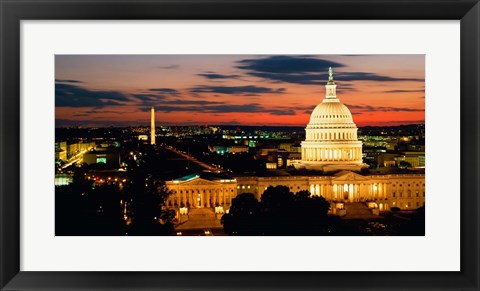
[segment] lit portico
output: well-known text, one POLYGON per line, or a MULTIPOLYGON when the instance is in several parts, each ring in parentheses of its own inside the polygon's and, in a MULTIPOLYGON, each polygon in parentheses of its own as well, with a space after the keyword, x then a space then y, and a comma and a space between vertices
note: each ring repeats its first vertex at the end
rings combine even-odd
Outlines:
POLYGON ((231 204, 232 199, 236 196, 236 179, 223 179, 209 180, 201 178, 199 175, 190 175, 171 181, 166 181, 166 186, 172 193, 167 202, 167 206, 174 207, 205 208, 212 208, 218 206, 226 207, 228 208, 231 204))
POLYGON ((372 190, 372 185, 371 181, 367 178, 361 175, 351 172, 343 171, 336 174, 332 180, 333 194, 333 199, 331 199, 335 201, 352 202, 363 202, 367 200, 372 190))

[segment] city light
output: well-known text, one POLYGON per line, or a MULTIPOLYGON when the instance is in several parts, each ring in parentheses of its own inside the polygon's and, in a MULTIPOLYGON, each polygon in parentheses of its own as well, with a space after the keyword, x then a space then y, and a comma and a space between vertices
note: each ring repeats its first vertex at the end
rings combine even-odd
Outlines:
MULTIPOLYGON (((336 62, 351 62, 346 58, 335 59, 333 55, 318 63, 318 72, 310 72, 312 80, 291 83, 280 80, 259 83, 255 74, 247 74, 242 67, 232 67, 235 83, 227 78, 214 86, 196 72, 190 81, 164 79, 159 86, 152 84, 145 88, 132 79, 118 87, 105 83, 101 96, 127 96, 128 101, 92 98, 105 106, 105 110, 71 106, 57 106, 56 111, 64 116, 57 122, 64 122, 74 109, 85 115, 76 126, 56 126, 55 154, 56 228, 60 234, 71 234, 73 229, 82 235, 169 235, 174 236, 207 235, 403 235, 408 225, 421 221, 425 203, 425 129, 422 102, 415 94, 425 84, 417 68, 402 67, 402 72, 416 72, 409 82, 397 80, 394 87, 389 80, 402 78, 387 70, 393 75, 385 79, 386 71, 374 72, 381 64, 363 69, 359 63, 355 69, 345 65, 328 68, 336 62), (355 80, 347 81, 354 72, 371 72, 362 77, 383 76, 382 90, 406 92, 394 95, 372 89, 378 80, 368 80, 369 86, 355 80), (213 96, 239 96, 234 103, 227 97, 221 106, 213 96), (88 118, 93 125, 81 123, 88 118), (397 98, 385 99, 383 95, 397 98)), ((87 93, 102 90, 91 87, 95 82, 82 80, 76 85, 87 93)), ((256 56, 247 62, 277 61, 275 57, 256 56)), ((59 77, 58 82, 69 88, 67 76, 59 77)), ((301 57, 304 62, 321 58, 301 57)), ((293 62, 297 57, 281 56, 293 62)), ((110 79, 103 75, 102 82, 110 79)), ((183 71, 181 65, 175 72, 183 71)))

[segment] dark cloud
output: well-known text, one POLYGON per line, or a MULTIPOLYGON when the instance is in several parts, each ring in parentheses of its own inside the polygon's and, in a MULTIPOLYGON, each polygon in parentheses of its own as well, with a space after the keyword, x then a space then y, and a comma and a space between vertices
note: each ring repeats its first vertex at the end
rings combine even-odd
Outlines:
POLYGON ((337 82, 337 88, 336 92, 341 94, 347 92, 353 92, 357 91, 357 90, 353 84, 347 82, 341 81, 339 82, 337 82))
MULTIPOLYGON (((299 84, 310 85, 324 85, 328 79, 328 73, 308 74, 310 73, 300 74, 294 74, 288 73, 286 74, 280 73, 249 72, 248 73, 249 75, 266 79, 276 82, 282 82, 299 84)), ((339 88, 342 86, 341 82, 344 81, 414 81, 424 81, 424 79, 412 78, 401 78, 379 75, 373 73, 359 72, 343 72, 337 73, 334 77, 338 84, 339 88)))
POLYGON ((238 65, 237 68, 253 72, 264 73, 287 74, 318 73, 319 72, 327 71, 329 67, 343 67, 344 65, 339 63, 317 58, 302 56, 270 56, 265 58, 251 59, 246 59, 238 61, 238 65))
POLYGON ((177 90, 172 88, 151 88, 146 90, 146 93, 138 93, 132 94, 133 97, 140 100, 141 102, 140 106, 145 106, 149 108, 152 106, 154 106, 159 102, 164 102, 173 96, 179 96, 180 94, 181 93, 177 90))
POLYGON ((201 85, 203 86, 198 86, 189 90, 193 93, 214 93, 227 94, 240 95, 255 96, 258 94, 270 94, 268 93, 280 94, 285 92, 285 88, 279 88, 277 89, 265 87, 260 87, 252 85, 244 86, 211 86, 201 85))
POLYGON ((162 104, 175 105, 208 105, 225 104, 222 102, 211 101, 199 100, 170 100, 168 101, 162 102, 162 104))
POLYGON ((169 70, 171 69, 175 69, 179 68, 179 65, 169 65, 165 66, 159 66, 156 68, 169 70))
POLYGON ((327 74, 321 73, 322 72, 327 72, 329 67, 343 67, 344 65, 339 63, 317 58, 301 56, 269 56, 269 57, 254 59, 246 59, 238 61, 236 68, 246 70, 247 75, 270 80, 277 83, 313 84, 320 84, 325 83, 327 74))
POLYGON ((243 104, 238 105, 232 104, 228 104, 219 102, 203 101, 187 100, 183 102, 175 105, 190 105, 188 106, 171 106, 171 104, 167 104, 163 103, 155 107, 157 111, 170 112, 177 112, 181 111, 201 113, 213 113, 211 114, 220 113, 268 113, 274 115, 295 115, 295 110, 291 108, 287 107, 266 108, 257 103, 243 104))
POLYGON ((389 126, 406 125, 412 125, 421 124, 425 124, 425 120, 402 120, 398 121, 390 121, 376 122, 376 126, 389 126))
POLYGON ((124 114, 125 112, 124 110, 120 111, 115 111, 102 109, 94 108, 95 109, 85 111, 86 114, 97 114, 99 113, 104 114, 108 113, 109 114, 124 114))
POLYGON ((317 85, 326 83, 325 79, 326 73, 325 75, 321 74, 302 74, 280 73, 275 73, 253 72, 248 72, 247 74, 252 76, 270 80, 277 83, 289 83, 309 85, 313 85, 313 84, 317 85))
POLYGON ((360 112, 376 112, 380 111, 385 112, 422 112, 425 110, 423 109, 408 108, 398 107, 388 107, 380 106, 360 105, 351 105, 345 104, 347 107, 353 111, 360 112))
POLYGON ((58 83, 83 83, 83 81, 68 79, 55 79, 55 82, 58 83))
POLYGON ((159 101, 163 100, 167 98, 165 95, 159 94, 153 94, 140 93, 136 94, 132 94, 132 96, 140 100, 145 102, 154 101, 159 101))
POLYGON ((201 112, 205 111, 203 106, 214 105, 219 105, 226 104, 223 102, 212 101, 200 100, 182 100, 179 99, 175 100, 166 100, 159 102, 143 102, 140 106, 140 111, 146 112, 150 110, 153 105, 157 111, 173 112, 180 111, 184 111, 201 112), (184 106, 188 104, 190 106, 184 106))
POLYGON ((80 120, 60 119, 55 119, 55 127, 69 127, 81 125, 87 127, 95 127, 99 126, 106 127, 112 126, 116 127, 135 126, 139 126, 149 124, 148 119, 144 121, 138 120, 128 120, 124 121, 112 120, 100 120, 98 118, 94 119, 84 119, 80 120))
MULTIPOLYGON (((328 67, 339 68, 344 67, 344 64, 339 63, 313 57, 295 56, 272 56, 268 57, 255 59, 245 59, 237 62, 236 68, 245 70, 247 75, 253 76, 269 80, 277 83, 281 82, 310 85, 316 85, 325 84, 328 77, 328 67)), ((412 78, 400 78, 375 74, 367 72, 342 72, 335 74, 335 80, 340 81, 424 81, 424 79, 412 78)))
POLYGON ((116 91, 111 91, 93 90, 71 84, 55 83, 55 105, 58 107, 95 107, 99 108, 107 106, 113 106, 124 105, 123 101, 130 101, 123 93, 116 91))
POLYGON ((426 91, 423 89, 420 90, 392 90, 382 91, 385 93, 405 93, 418 92, 422 92, 422 93, 426 91))
POLYGON ((179 91, 175 89, 171 88, 152 88, 147 90, 150 92, 154 92, 166 94, 173 95, 178 95, 179 93, 179 91))
POLYGON ((214 80, 229 79, 237 79, 241 77, 240 75, 236 75, 232 74, 233 75, 215 73, 213 72, 204 72, 206 73, 196 74, 199 76, 205 77, 205 78, 214 80))
POLYGON ((269 109, 265 111, 273 115, 295 115, 296 113, 293 109, 289 109, 286 108, 282 109, 269 109))
POLYGON ((165 103, 169 98, 179 96, 180 94, 178 90, 170 88, 152 88, 145 91, 148 93, 137 93, 130 95, 137 99, 140 101, 139 107, 140 106, 143 108, 140 110, 145 111, 150 110, 151 106, 156 106, 160 102, 165 103))
MULTIPOLYGON (((424 79, 422 78, 412 78, 398 77, 394 77, 379 75, 374 73, 362 72, 342 72, 335 75, 335 79, 341 81, 424 81, 424 79)), ((325 74, 325 75, 327 79, 327 74, 325 74)))

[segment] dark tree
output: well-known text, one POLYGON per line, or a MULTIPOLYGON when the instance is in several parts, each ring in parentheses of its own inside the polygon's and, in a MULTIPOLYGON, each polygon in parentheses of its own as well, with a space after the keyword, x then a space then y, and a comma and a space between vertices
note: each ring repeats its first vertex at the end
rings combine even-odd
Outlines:
POLYGON ((170 235, 173 231, 173 221, 175 214, 174 210, 168 210, 165 206, 167 199, 170 194, 164 183, 158 178, 152 175, 160 164, 155 158, 153 148, 149 147, 145 149, 143 157, 135 161, 131 161, 129 165, 129 170, 130 182, 126 185, 125 190, 126 198, 130 206, 130 213, 132 222, 128 230, 128 235, 170 235))
POLYGON ((399 235, 412 236, 424 236, 425 234, 425 207, 423 206, 419 208, 418 208, 409 221, 404 224, 400 230, 400 231, 399 235))
POLYGON ((330 205, 323 196, 311 196, 310 192, 306 191, 300 191, 295 196, 293 211, 296 220, 294 233, 298 235, 320 235, 326 232, 328 212, 330 205))
POLYGON ((85 181, 82 173, 84 169, 79 168, 78 173, 75 173, 73 183, 67 186, 60 186, 55 188, 55 235, 123 235, 124 227, 124 223, 122 219, 122 209, 120 204, 121 194, 116 186, 110 185, 95 186, 91 181, 85 181))
POLYGON ((239 195, 232 200, 232 205, 230 208, 229 213, 224 215, 222 218, 222 223, 224 226, 224 230, 228 233, 236 235, 260 235, 259 214, 259 203, 253 194, 248 193, 244 193, 239 195))
POLYGON ((331 235, 340 233, 333 228, 339 229, 339 221, 332 219, 328 216, 329 204, 323 197, 313 196, 307 191, 301 191, 296 194, 292 193, 287 186, 267 187, 261 198, 259 203, 253 194, 241 194, 232 200, 232 205, 230 209, 230 213, 223 216, 222 221, 225 231, 230 234, 237 235, 331 235))
POLYGON ((261 197, 261 204, 263 223, 262 227, 265 235, 290 235, 296 227, 296 220, 294 208, 294 195, 287 186, 276 186, 274 187, 270 186, 265 191, 261 197))

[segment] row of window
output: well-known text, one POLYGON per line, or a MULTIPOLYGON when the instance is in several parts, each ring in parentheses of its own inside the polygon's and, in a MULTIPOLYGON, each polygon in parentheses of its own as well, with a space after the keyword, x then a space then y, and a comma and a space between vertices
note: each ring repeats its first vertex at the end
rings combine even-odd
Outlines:
MULTIPOLYGON (((246 185, 237 185, 237 189, 249 189, 254 188, 254 186, 246 185)), ((294 190, 295 187, 293 186, 289 186, 290 191, 291 190, 294 190)), ((299 190, 302 188, 300 186, 296 186, 296 189, 299 190)), ((265 187, 264 190, 265 190, 269 187, 265 187)))
MULTIPOLYGON (((237 185, 237 189, 249 189, 254 188, 250 185, 237 185)), ((185 189, 185 194, 193 194, 200 193, 200 190, 186 190, 185 189)), ((213 193, 219 190, 204 190, 206 194, 207 193, 213 193)), ((411 190, 407 190, 407 197, 412 197, 412 192, 411 190)), ((420 193, 417 189, 417 191, 415 191, 415 197, 419 197, 420 193)), ((392 194, 392 197, 396 197, 397 192, 393 190, 392 194)), ((399 197, 403 197, 403 192, 401 189, 399 192, 399 197)), ((425 191, 422 191, 422 197, 425 197, 425 191)), ((179 194, 183 194, 184 192, 184 191, 180 189, 179 194)), ((293 190, 295 186, 289 186, 290 189, 293 190)), ((229 191, 227 190, 229 189, 223 189, 224 193, 229 191)), ((230 192, 233 193, 235 189, 230 189, 230 192)), ((296 186, 297 190, 299 190, 301 186, 296 186)), ((177 194, 177 191, 173 191, 173 194, 177 194)), ((267 188, 266 186, 265 189, 267 188)))
MULTIPOLYGON (((408 198, 412 197, 412 195, 411 190, 407 190, 407 196, 408 198)), ((399 197, 403 197, 403 191, 400 191, 399 193, 399 197)), ((415 197, 419 197, 419 191, 416 191, 415 193, 415 197)), ((392 197, 396 197, 396 193, 394 190, 392 193, 392 197)), ((422 192, 422 197, 425 197, 425 191, 422 192)))
MULTIPOLYGON (((185 190, 185 195, 186 194, 193 194, 200 193, 200 190, 185 190)), ((204 189, 205 193, 214 193, 216 191, 223 191, 221 190, 205 190, 204 189)), ((183 194, 184 192, 182 189, 181 191, 180 189, 179 194, 183 194)), ((224 193, 229 191, 228 190, 228 189, 223 189, 224 193)), ((175 191, 171 191, 174 193, 172 194, 176 194, 179 192, 175 191)), ((230 192, 233 193, 234 191, 234 189, 230 189, 230 192)))
POLYGON ((348 115, 316 115, 315 118, 348 118, 348 115))
MULTIPOLYGON (((199 206, 202 204, 197 201, 196 203, 195 200, 192 204, 190 201, 186 201, 186 203, 183 203, 183 201, 178 201, 173 199, 169 199, 166 203, 166 206, 173 207, 182 207, 187 206, 185 207, 199 206)), ((215 202, 215 205, 222 205, 220 204, 226 205, 230 205, 230 202, 227 198, 225 201, 219 202, 220 201, 215 202)), ((213 201, 210 201, 210 204, 213 204, 213 201)), ((206 205, 208 204, 203 204, 206 205)))
MULTIPOLYGON (((396 187, 396 183, 393 183, 392 186, 395 187, 396 187)), ((404 185, 400 183, 399 186, 400 187, 401 187, 404 185)), ((414 186, 419 187, 419 184, 418 183, 414 186)), ((410 185, 412 184, 407 184, 408 187, 412 186, 410 185)), ((424 187, 425 185, 423 182, 422 186, 424 187)))
POLYGON ((328 132, 326 133, 310 133, 310 139, 317 139, 315 140, 321 139, 325 139, 329 140, 336 139, 354 139, 356 138, 354 133, 336 132, 330 133, 332 132, 328 132))

